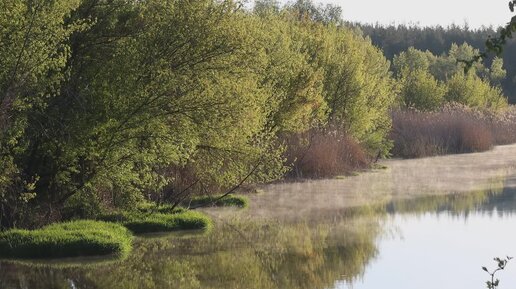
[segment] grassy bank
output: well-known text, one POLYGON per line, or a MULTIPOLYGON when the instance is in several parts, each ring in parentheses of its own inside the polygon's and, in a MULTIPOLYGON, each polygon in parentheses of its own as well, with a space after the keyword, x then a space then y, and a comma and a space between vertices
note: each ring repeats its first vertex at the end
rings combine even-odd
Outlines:
POLYGON ((169 214, 174 214, 183 213, 187 211, 187 209, 183 207, 178 206, 174 206, 166 204, 162 205, 158 205, 154 203, 150 202, 146 202, 142 203, 137 206, 137 210, 141 213, 146 214, 156 213, 169 214))
POLYGON ((136 213, 122 212, 104 215, 100 217, 101 220, 111 222, 116 222, 121 224, 136 234, 165 232, 169 232, 183 230, 208 230, 212 228, 212 222, 210 218, 203 213, 191 211, 188 211, 175 214, 151 213, 136 213))
POLYGON ((223 197, 220 195, 211 195, 207 196, 197 196, 191 199, 187 204, 193 207, 207 206, 224 207, 230 207, 247 208, 249 205, 249 200, 247 197, 239 195, 228 195, 223 197))
POLYGON ((37 230, 24 230, 14 229, 0 233, 0 258, 38 259, 39 258, 61 258, 87 256, 116 255, 120 257, 125 257, 131 250, 132 235, 127 229, 120 225, 104 222, 82 220, 64 223, 58 223, 47 226, 37 230))

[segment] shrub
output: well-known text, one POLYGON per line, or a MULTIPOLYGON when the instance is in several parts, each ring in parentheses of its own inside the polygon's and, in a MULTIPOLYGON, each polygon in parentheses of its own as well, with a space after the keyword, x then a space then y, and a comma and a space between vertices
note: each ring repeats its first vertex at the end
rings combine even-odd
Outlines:
POLYGON ((125 257, 131 250, 132 235, 127 229, 120 225, 97 221, 82 220, 63 223, 59 223, 50 225, 37 230, 25 230, 15 229, 9 230, 0 234, 0 257, 5 258, 35 259, 40 258, 59 258, 85 256, 90 256, 109 255, 114 254, 120 257, 125 257))
POLYGON ((288 162, 292 164, 292 169, 287 177, 296 178, 316 178, 331 177, 345 174, 349 174, 354 170, 366 168, 369 162, 367 154, 359 144, 345 133, 337 129, 329 131, 315 130, 315 129, 303 134, 293 135, 285 138, 287 145, 286 157, 288 162))
POLYGON ((147 233, 169 232, 183 230, 209 230, 212 226, 212 222, 210 218, 199 212, 187 211, 182 213, 172 214, 152 213, 148 214, 140 213, 119 212, 101 216, 100 219, 107 221, 120 223, 136 234, 147 233))

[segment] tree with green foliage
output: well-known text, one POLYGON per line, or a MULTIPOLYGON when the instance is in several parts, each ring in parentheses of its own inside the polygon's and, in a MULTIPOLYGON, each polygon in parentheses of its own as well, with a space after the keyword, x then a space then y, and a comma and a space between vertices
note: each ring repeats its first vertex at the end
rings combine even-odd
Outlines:
POLYGON ((457 60, 471 57, 479 51, 465 42, 462 45, 452 44, 447 54, 436 56, 427 50, 424 52, 411 47, 407 50, 394 57, 393 66, 401 88, 401 104, 406 107, 411 107, 422 110, 435 110, 445 102, 458 102, 468 106, 480 108, 499 109, 507 105, 507 101, 499 87, 499 83, 503 80, 506 72, 503 68, 503 62, 500 58, 494 59, 490 68, 485 67, 481 62, 472 67, 467 75, 463 74, 464 66, 457 60))
POLYGON ((57 0, 53 1, 27 1, 7 0, 0 3, 0 81, 0 226, 16 226, 15 219, 23 216, 23 210, 29 201, 34 198, 35 187, 41 176, 30 173, 22 163, 30 162, 31 148, 35 141, 26 137, 38 130, 45 134, 43 123, 35 121, 36 114, 48 108, 50 102, 54 100, 59 92, 61 83, 65 80, 65 68, 71 54, 71 48, 67 41, 73 33, 85 29, 88 25, 87 21, 65 21, 79 5, 80 1, 57 0))
MULTIPOLYGON (((270 180, 282 175, 284 168, 273 138, 265 128, 267 112, 267 97, 254 70, 257 66, 251 47, 254 40, 249 34, 246 16, 235 2, 193 1, 109 1, 85 0, 74 4, 55 2, 52 7, 36 11, 54 21, 46 24, 35 17, 32 26, 53 28, 56 32, 41 31, 42 40, 35 38, 34 44, 24 38, 40 36, 31 30, 17 42, 9 41, 9 31, 1 38, 15 50, 24 43, 32 49, 44 49, 40 56, 30 51, 36 65, 57 50, 55 63, 42 63, 42 73, 29 66, 27 71, 37 71, 35 78, 48 80, 53 71, 63 72, 60 81, 52 80, 56 87, 43 87, 26 94, 39 96, 29 105, 22 102, 24 95, 11 92, 14 88, 23 87, 21 80, 4 77, 2 81, 2 93, 7 96, 2 102, 27 107, 23 114, 13 115, 8 118, 23 128, 6 131, 16 139, 2 137, 2 148, 6 159, 1 178, 6 196, 2 198, 3 226, 14 226, 16 221, 25 217, 44 223, 59 218, 63 207, 82 207, 88 203, 95 212, 102 203, 118 207, 131 207, 149 193, 158 192, 174 180, 168 168, 190 166, 198 180, 214 182, 221 186, 232 185, 252 170, 257 171, 250 180, 270 180), (34 199, 26 203, 32 214, 15 215, 18 201, 23 197, 34 199), (79 24, 83 25, 72 34, 67 32, 79 24)), ((19 18, 31 20, 31 0, 20 13, 29 13, 19 18)), ((23 76, 20 61, 13 61, 17 71, 23 76)), ((2 11, 2 18, 7 23, 10 15, 2 11)))
POLYGON ((301 0, 282 7, 272 0, 258 1, 254 12, 244 10, 239 1, 189 0, 108 0, 45 1, 41 0, 7 0, 0 4, 0 136, 0 227, 36 227, 55 221, 76 217, 90 217, 103 211, 115 209, 131 209, 144 200, 179 203, 192 193, 205 194, 227 192, 244 183, 265 182, 281 178, 288 168, 283 155, 285 147, 281 136, 303 133, 315 128, 331 133, 332 129, 338 129, 375 154, 386 155, 391 144, 386 137, 390 129, 389 109, 394 101, 396 89, 387 61, 380 50, 357 31, 342 24, 338 6, 315 6, 312 1, 301 0))
POLYGON ((400 99, 402 106, 409 108, 414 108, 419 110, 428 111, 434 110, 442 106, 446 92, 446 87, 439 81, 434 78, 429 72, 422 69, 412 71, 404 70, 401 74, 401 78, 399 79, 401 88, 400 95, 400 99))
POLYGON ((393 70, 396 75, 400 75, 404 71, 411 72, 417 70, 429 70, 431 66, 435 61, 436 57, 431 52, 418 50, 413 47, 409 47, 406 51, 404 51, 397 55, 393 59, 393 70))
POLYGON ((388 154, 391 145, 386 139, 391 124, 388 112, 395 98, 395 86, 389 70, 390 64, 385 58, 380 50, 372 45, 370 40, 352 30, 342 26, 332 25, 325 26, 317 25, 312 33, 319 36, 312 48, 312 54, 324 73, 324 96, 329 108, 328 121, 330 125, 344 128, 344 131, 364 145, 370 151, 384 155, 388 154))
POLYGON ((485 108, 496 110, 503 108, 507 106, 507 101, 503 96, 501 89, 496 87, 492 87, 489 82, 478 77, 475 73, 471 72, 466 74, 462 72, 457 72, 447 83, 448 90, 445 96, 447 101, 456 102, 472 107, 485 108))
POLYGON ((504 63, 502 58, 496 57, 495 56, 488 72, 489 74, 488 78, 490 79, 491 83, 491 84, 496 86, 501 87, 501 82, 505 79, 507 75, 507 71, 504 68, 504 63))
MULTIPOLYGON (((442 68, 448 71, 457 69, 456 62, 451 64, 451 59, 439 57, 447 54, 453 44, 461 45, 468 44, 475 48, 476 53, 486 49, 485 45, 486 39, 498 33, 497 28, 491 27, 483 27, 475 29, 471 29, 465 26, 452 25, 445 27, 438 26, 434 27, 427 27, 400 25, 395 26, 393 25, 386 26, 362 24, 353 24, 353 26, 364 31, 364 34, 370 37, 375 45, 382 48, 387 58, 392 60, 394 56, 413 47, 419 50, 424 51, 428 50, 434 55, 439 56, 436 61, 437 68, 442 68)), ((491 83, 496 86, 500 85, 503 89, 505 95, 514 103, 516 99, 516 75, 516 40, 507 38, 504 46, 505 48, 502 53, 498 58, 503 60, 503 70, 506 70, 506 77, 500 81, 493 75, 489 76, 491 83)), ((496 57, 490 52, 481 64, 479 61, 472 66, 483 65, 491 70, 494 62, 500 64, 496 57)), ((431 66, 431 73, 442 82, 456 73, 446 75, 442 72, 436 71, 431 66)), ((489 75, 482 72, 482 77, 484 78, 489 75)), ((460 69, 464 70, 464 65, 460 69)))

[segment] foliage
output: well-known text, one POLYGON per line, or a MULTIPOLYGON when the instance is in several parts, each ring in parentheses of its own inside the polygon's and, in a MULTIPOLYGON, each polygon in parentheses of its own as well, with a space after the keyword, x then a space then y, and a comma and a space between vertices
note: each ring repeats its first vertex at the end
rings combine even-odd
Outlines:
POLYGON ((38 227, 51 222, 75 218, 94 218, 105 209, 129 210, 146 201, 171 205, 167 207, 153 207, 144 212, 168 212, 192 196, 215 194, 241 184, 268 182, 284 177, 291 164, 317 159, 325 145, 320 138, 309 156, 295 154, 311 141, 307 136, 316 130, 318 138, 338 132, 325 146, 336 152, 335 157, 345 163, 344 168, 325 160, 327 167, 317 167, 317 175, 363 166, 367 160, 388 155, 393 143, 387 138, 392 126, 389 111, 395 103, 424 110, 434 110, 447 101, 457 101, 470 106, 500 109, 507 105, 497 84, 505 84, 502 59, 493 59, 490 66, 476 65, 474 75, 461 74, 456 59, 476 54, 474 47, 465 44, 446 47, 447 54, 409 49, 395 57, 391 71, 390 62, 367 34, 341 21, 339 7, 316 5, 310 0, 299 0, 283 6, 272 0, 259 0, 253 11, 243 10, 240 1, 189 0, 111 1, 84 0, 20 1, 7 0, 0 5, 0 135, 0 228, 38 227), (290 143, 289 136, 299 139, 290 143))
POLYGON ((510 260, 513 259, 512 257, 502 258, 495 257, 494 260, 497 264, 497 268, 490 272, 486 267, 482 267, 482 270, 486 272, 490 275, 490 279, 486 283, 488 289, 493 289, 498 288, 499 284, 499 279, 495 279, 496 274, 499 270, 500 271, 504 270, 510 260))
MULTIPOLYGON (((116 207, 128 208, 143 200, 150 192, 159 192, 176 179, 168 173, 170 167, 190 167, 195 178, 203 183, 213 183, 221 187, 233 185, 256 166, 256 172, 248 181, 264 181, 278 178, 285 170, 280 156, 282 148, 275 145, 274 133, 266 130, 267 94, 261 84, 261 75, 255 73, 261 63, 255 61, 250 20, 233 1, 126 1, 118 0, 106 2, 84 0, 55 2, 56 7, 48 7, 52 23, 36 23, 38 27, 56 27, 54 31, 41 32, 42 36, 58 35, 58 41, 53 38, 33 42, 47 45, 41 55, 31 52, 26 54, 36 57, 35 63, 42 59, 47 51, 66 51, 56 56, 56 65, 42 64, 53 69, 40 74, 58 74, 60 80, 52 91, 42 88, 27 94, 41 96, 41 105, 28 106, 24 114, 9 117, 24 126, 16 130, 15 138, 1 137, 2 161, 1 183, 2 227, 12 227, 18 222, 25 227, 31 222, 23 217, 30 216, 41 223, 61 219, 64 207, 75 209, 80 202, 100 201, 116 207), (72 35, 69 26, 76 23, 89 23, 72 35)), ((7 85, 13 82, 16 87, 26 87, 21 81, 2 78, 0 85, 3 94, 12 91, 7 85)), ((22 102, 24 95, 9 93, 9 103, 22 102)), ((30 21, 29 17, 10 17, 11 9, 2 9, 2 19, 22 18, 30 21)), ((2 41, 16 49, 20 43, 8 41, 8 36, 2 36, 2 41)), ((20 12, 30 1, 20 3, 20 12)), ((27 45, 36 45, 30 40, 27 45)))
POLYGON ((446 102, 458 102, 471 107, 477 107, 498 110, 507 106, 507 101, 501 90, 497 85, 505 76, 506 72, 502 67, 504 62, 500 59, 494 59, 490 69, 479 63, 466 74, 462 71, 464 66, 457 60, 471 57, 479 51, 465 43, 461 45, 452 44, 447 54, 439 56, 435 56, 428 50, 424 52, 411 47, 407 50, 394 57, 394 70, 400 83, 401 89, 400 97, 403 107, 415 108, 421 110, 434 110, 440 107, 446 102))
MULTIPOLYGON (((466 60, 478 54, 486 49, 485 42, 489 37, 497 34, 501 30, 491 27, 483 27, 476 29, 472 29, 466 25, 462 26, 452 25, 445 27, 438 26, 434 27, 422 27, 414 25, 383 26, 379 25, 357 24, 353 26, 363 30, 364 34, 370 37, 375 45, 382 48, 387 58, 392 60, 396 54, 397 55, 413 47, 418 50, 423 51, 429 51, 436 56, 441 56, 447 54, 453 46, 461 46, 465 43, 474 47, 474 54, 460 54, 459 58, 452 62, 441 57, 437 57, 437 62, 441 62, 446 67, 457 69, 457 60, 466 60)), ((509 99, 512 104, 516 101, 516 41, 513 39, 506 39, 505 48, 499 57, 494 57, 490 54, 481 62, 476 62, 472 64, 472 69, 478 71, 478 66, 484 66, 490 73, 489 79, 493 85, 500 85, 503 89, 504 93, 509 99), (506 70, 506 77, 500 81, 496 66, 500 65, 500 59, 503 59, 503 70, 506 70)), ((433 70, 432 73, 440 80, 445 80, 442 74, 436 75, 433 70)), ((485 69, 481 74, 484 80, 487 72, 485 69)), ((464 65, 458 68, 463 71, 464 65)), ((448 76, 452 76, 455 72, 449 73, 448 76)), ((464 50, 460 50, 466 52, 470 49, 464 50)))
POLYGON ((260 1, 254 12, 243 10, 240 1, 189 0, 111 1, 84 0, 18 1, 9 0, 0 3, 0 67, 0 228, 31 227, 71 218, 93 218, 105 208, 129 209, 144 201, 154 201, 176 205, 193 194, 213 194, 243 183, 267 182, 281 178, 288 170, 284 157, 285 145, 279 137, 284 134, 305 132, 313 128, 340 127, 371 154, 387 155, 391 145, 386 137, 391 126, 388 112, 396 92, 387 61, 380 50, 358 32, 340 23, 340 8, 333 6, 318 6, 307 0, 301 0, 282 7, 274 1, 260 1))
POLYGON ((331 126, 342 127, 348 135, 354 138, 373 154, 387 155, 391 144, 385 139, 391 125, 388 111, 395 99, 396 92, 395 85, 389 71, 390 64, 385 58, 380 50, 372 45, 370 40, 345 27, 331 25, 323 29, 321 25, 314 33, 321 34, 322 39, 312 50, 325 74, 324 83, 324 95, 329 107, 329 114, 328 121, 331 126))
MULTIPOLYGON (((514 32, 516 32, 516 15, 510 19, 510 20, 504 27, 500 28, 496 37, 489 36, 485 43, 486 50, 471 57, 463 60, 468 67, 469 67, 478 61, 488 57, 489 53, 493 53, 497 56, 501 56, 504 49, 508 41, 508 40, 512 38, 514 32)), ((509 0, 509 8, 511 12, 514 12, 514 8, 516 4, 516 0, 509 0)))
POLYGON ((74 257, 81 256, 93 256, 114 254, 123 257, 127 256, 131 249, 132 236, 127 229, 119 225, 102 222, 82 220, 64 223, 58 223, 35 230, 27 230, 13 229, 0 233, 0 257, 5 258, 20 258, 25 259, 74 257))
POLYGON ((411 71, 404 69, 401 74, 400 84, 401 88, 400 95, 401 104, 405 107, 410 108, 414 108, 425 111, 429 111, 434 110, 442 106, 444 102, 444 97, 446 93, 446 87, 429 73, 422 69, 411 71))
POLYGON ((504 97, 500 88, 494 87, 491 86, 488 81, 480 79, 479 77, 472 73, 465 74, 462 72, 457 72, 447 83, 448 89, 445 96, 446 100, 450 102, 455 102, 467 105, 471 107, 486 108, 497 110, 507 107, 507 101, 504 97))
MULTIPOLYGON (((87 27, 86 21, 63 22, 79 4, 79 0, 67 1, 63 0, 49 1, 26 1, 9 0, 0 2, 0 44, 2 48, 0 52, 0 226, 5 225, 12 226, 16 225, 16 219, 24 218, 23 213, 29 201, 35 197, 35 183, 39 180, 38 176, 27 171, 19 163, 21 159, 25 159, 30 153, 30 141, 23 136, 30 132, 30 123, 35 112, 44 109, 58 92, 64 77, 62 72, 71 53, 69 45, 66 41, 72 33, 77 32, 87 27)), ((43 128, 39 122, 37 129, 43 128)))

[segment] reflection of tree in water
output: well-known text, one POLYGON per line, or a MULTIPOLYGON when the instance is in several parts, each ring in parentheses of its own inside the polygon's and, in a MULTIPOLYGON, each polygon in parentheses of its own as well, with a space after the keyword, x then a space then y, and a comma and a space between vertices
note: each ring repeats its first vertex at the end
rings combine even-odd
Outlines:
POLYGON ((352 224, 346 221, 342 221, 321 225, 314 228, 304 223, 293 224, 246 222, 232 221, 232 225, 245 234, 245 239, 226 224, 208 235, 194 238, 157 238, 137 241, 133 254, 125 261, 118 264, 100 266, 95 268, 59 269, 20 267, 7 267, 14 271, 8 272, 0 271, 0 288, 70 288, 70 279, 79 288, 136 288, 286 288, 327 288, 344 277, 350 281, 356 276, 362 274, 366 265, 377 254, 374 242, 378 232, 378 224, 352 224), (27 286, 20 286, 22 278, 27 286), (47 280, 44 284, 40 280, 47 280))

